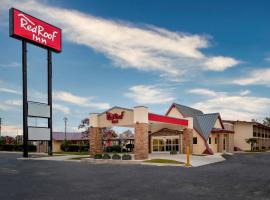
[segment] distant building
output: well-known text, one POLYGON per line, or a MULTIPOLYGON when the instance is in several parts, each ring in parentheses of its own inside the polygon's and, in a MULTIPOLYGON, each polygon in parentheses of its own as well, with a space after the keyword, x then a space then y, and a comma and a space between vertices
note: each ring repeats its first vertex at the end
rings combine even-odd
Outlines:
POLYGON ((66 140, 70 142, 72 144, 83 144, 88 143, 89 140, 88 135, 83 134, 85 133, 77 132, 67 132, 66 135, 66 139, 65 137, 65 133, 63 132, 53 132, 53 152, 60 152, 61 150, 61 144, 66 140))
MULTIPOLYGON (((61 147, 61 145, 65 140, 65 139, 71 143, 72 144, 84 144, 89 142, 89 138, 88 135, 85 134, 80 132, 67 132, 66 135, 66 139, 65 137, 65 133, 63 132, 53 132, 53 152, 60 152, 62 151, 60 147, 61 147)), ((48 152, 48 142, 46 141, 39 141, 41 142, 36 142, 37 148, 37 152, 48 152)))
POLYGON ((247 139, 252 138, 256 138, 258 143, 254 145, 257 150, 268 149, 270 148, 270 127, 269 127, 257 122, 241 121, 224 120, 223 123, 225 127, 225 129, 230 130, 235 132, 234 137, 234 142, 235 150, 250 150, 251 146, 246 141, 247 139))

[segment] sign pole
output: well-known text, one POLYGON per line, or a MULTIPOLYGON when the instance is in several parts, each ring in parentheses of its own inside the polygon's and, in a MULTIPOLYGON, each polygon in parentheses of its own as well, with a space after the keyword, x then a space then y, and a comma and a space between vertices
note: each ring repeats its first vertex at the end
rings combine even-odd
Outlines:
POLYGON ((50 139, 48 143, 48 155, 52 156, 52 53, 50 49, 47 50, 48 67, 48 104, 50 108, 50 118, 48 120, 48 127, 50 130, 50 139))
POLYGON ((27 87, 27 44, 25 40, 22 40, 22 66, 23 84, 23 157, 28 157, 28 116, 28 112, 27 87))

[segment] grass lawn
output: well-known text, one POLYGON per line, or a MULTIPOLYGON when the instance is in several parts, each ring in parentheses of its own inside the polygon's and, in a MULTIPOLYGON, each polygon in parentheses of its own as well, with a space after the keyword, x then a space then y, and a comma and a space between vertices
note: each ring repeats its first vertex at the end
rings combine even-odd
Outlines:
POLYGON ((165 159, 150 159, 152 160, 147 160, 143 162, 150 163, 156 163, 171 164, 185 164, 182 162, 173 160, 165 159))
POLYGON ((68 155, 89 155, 89 152, 54 152, 54 154, 68 155))

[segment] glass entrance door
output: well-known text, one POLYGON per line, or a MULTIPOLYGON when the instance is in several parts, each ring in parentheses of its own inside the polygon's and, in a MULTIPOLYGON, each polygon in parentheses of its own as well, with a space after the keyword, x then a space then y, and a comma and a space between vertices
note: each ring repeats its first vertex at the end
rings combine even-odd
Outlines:
POLYGON ((171 137, 167 136, 169 137, 153 137, 152 140, 152 152, 164 152, 179 151, 179 138, 177 137, 171 137))

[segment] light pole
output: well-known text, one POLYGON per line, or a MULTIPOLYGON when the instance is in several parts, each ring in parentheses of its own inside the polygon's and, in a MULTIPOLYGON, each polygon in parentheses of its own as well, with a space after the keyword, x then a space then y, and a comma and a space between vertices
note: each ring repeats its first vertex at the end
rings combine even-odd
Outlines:
POLYGON ((67 117, 63 117, 65 118, 63 119, 65 124, 65 142, 67 138, 66 136, 67 128, 67 124, 68 118, 67 117))

